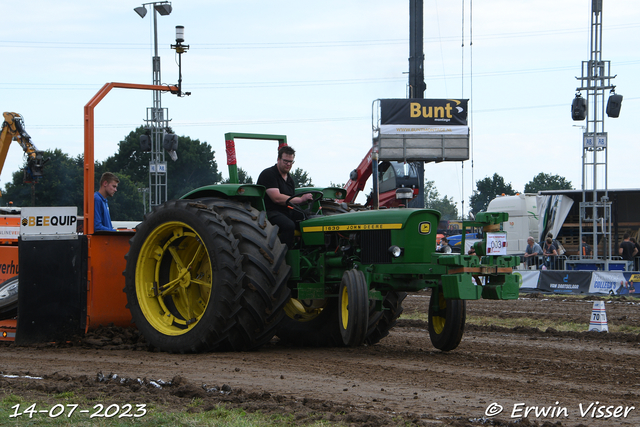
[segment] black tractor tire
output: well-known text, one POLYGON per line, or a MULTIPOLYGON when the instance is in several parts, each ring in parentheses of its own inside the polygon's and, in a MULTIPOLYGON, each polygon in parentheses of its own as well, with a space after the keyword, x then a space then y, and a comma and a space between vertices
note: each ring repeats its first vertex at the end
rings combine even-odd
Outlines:
POLYGON ((291 293, 287 285, 291 270, 285 259, 287 248, 278 238, 278 227, 273 225, 267 220, 266 213, 253 208, 250 203, 216 198, 208 198, 199 200, 219 214, 232 229, 232 233, 239 243, 238 248, 243 257, 242 268, 244 275, 242 285, 244 290, 241 302, 242 309, 238 312, 238 321, 230 337, 230 343, 233 350, 240 351, 256 349, 267 343, 275 336, 276 328, 284 316, 283 306, 288 302, 291 293))
POLYGON ((397 321, 403 311, 402 303, 407 296, 406 292, 387 291, 383 298, 383 311, 378 311, 372 310, 376 307, 372 307, 369 316, 369 324, 366 338, 364 342, 368 345, 373 345, 377 343, 388 335, 390 330, 397 324, 397 321))
POLYGON ((338 302, 339 309, 338 322, 344 346, 358 346, 363 344, 368 330, 369 322, 369 303, 367 282, 363 272, 355 269, 344 271, 339 291, 338 302))
POLYGON ((340 347, 344 346, 338 323, 338 314, 339 310, 337 298, 329 298, 322 300, 299 300, 291 298, 285 307, 285 316, 279 326, 276 333, 282 344, 303 347, 340 347))
POLYGON ((130 242, 130 250, 126 256, 125 283, 125 292, 134 323, 149 344, 161 351, 176 353, 193 353, 226 349, 241 307, 243 274, 242 269, 242 256, 238 249, 238 242, 231 229, 220 216, 205 205, 189 200, 172 200, 154 208, 152 212, 146 215, 130 242))
POLYGON ((17 315, 18 297, 18 276, 14 276, 0 284, 0 320, 13 318, 17 315))
POLYGON ((434 347, 442 351, 451 351, 458 347, 464 333, 464 328, 466 320, 466 300, 445 299, 442 292, 442 287, 437 288, 433 288, 429 304, 429 316, 428 329, 431 341, 434 347))

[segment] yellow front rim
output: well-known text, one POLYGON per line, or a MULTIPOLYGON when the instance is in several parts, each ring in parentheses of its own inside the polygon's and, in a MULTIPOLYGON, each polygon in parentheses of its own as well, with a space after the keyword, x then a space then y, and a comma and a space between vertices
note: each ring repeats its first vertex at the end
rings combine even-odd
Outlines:
POLYGON ((141 310, 148 322, 158 331, 165 335, 183 335, 195 327, 205 311, 210 301, 212 289, 212 267, 207 249, 202 243, 201 237, 184 222, 167 222, 153 230, 142 245, 136 267, 136 293, 141 310))
POLYGON ((341 308, 341 320, 343 329, 347 330, 348 324, 348 320, 349 314, 348 305, 349 301, 348 300, 348 295, 347 288, 348 287, 344 286, 342 292, 341 305, 340 310, 341 308))
MULTIPOLYGON (((444 329, 446 320, 445 317, 437 316, 432 316, 431 320, 433 329, 437 334, 441 334, 444 329)), ((446 310, 446 300, 441 292, 438 292, 439 297, 438 301, 440 312, 446 310)))

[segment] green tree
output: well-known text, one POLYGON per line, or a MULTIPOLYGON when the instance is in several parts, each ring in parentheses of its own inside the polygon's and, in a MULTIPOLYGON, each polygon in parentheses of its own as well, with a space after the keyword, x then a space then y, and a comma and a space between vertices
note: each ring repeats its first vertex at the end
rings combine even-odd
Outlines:
POLYGON ((44 165, 43 176, 34 186, 35 203, 32 203, 32 184, 24 183, 24 176, 23 169, 26 164, 19 170, 12 174, 12 182, 6 184, 2 198, 2 204, 7 205, 10 201, 15 206, 77 206, 82 214, 83 198, 83 162, 81 156, 74 158, 58 149, 44 151, 43 157, 51 159, 44 165))
MULTIPOLYGON (((238 180, 240 184, 253 184, 253 182, 252 178, 243 168, 239 167, 238 167, 237 172, 238 170, 238 180)), ((220 183, 230 183, 230 178, 226 178, 220 183)))
POLYGON ((516 191, 512 188, 511 183, 507 184, 504 182, 504 178, 496 173, 494 173, 493 177, 488 177, 476 182, 476 189, 470 197, 470 205, 471 211, 474 215, 479 212, 485 211, 490 201, 494 199, 498 195, 504 194, 507 195, 515 195, 516 191))
POLYGON ((307 172, 300 168, 296 168, 295 171, 291 172, 290 174, 296 184, 297 187, 313 187, 312 179, 309 176, 307 172))
MULTIPOLYGON (((167 193, 169 199, 178 198, 195 188, 220 182, 221 178, 215 158, 215 153, 209 144, 186 136, 180 136, 177 153, 178 157, 176 161, 171 160, 167 154, 165 158, 167 163, 167 193)), ((147 132, 143 125, 128 134, 119 144, 118 151, 103 162, 103 171, 110 171, 119 176, 123 174, 128 176, 138 188, 145 188, 149 186, 149 164, 151 157, 151 153, 141 151, 139 141, 141 135, 147 132)))
POLYGON ((569 190, 573 189, 572 183, 561 176, 548 174, 541 172, 525 185, 524 189, 525 193, 535 193, 546 190, 569 190))
POLYGON ((441 219, 445 220, 458 219, 458 212, 457 207, 452 197, 450 199, 446 196, 440 198, 439 192, 435 187, 434 181, 426 180, 424 186, 424 194, 425 208, 437 210, 441 213, 441 219))

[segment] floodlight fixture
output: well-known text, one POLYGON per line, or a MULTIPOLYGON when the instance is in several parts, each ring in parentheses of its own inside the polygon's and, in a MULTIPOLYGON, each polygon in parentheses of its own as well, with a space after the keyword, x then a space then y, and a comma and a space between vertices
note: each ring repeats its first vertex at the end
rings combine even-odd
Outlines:
POLYGON ((134 8, 134 11, 142 18, 144 18, 146 16, 147 10, 145 6, 142 6, 134 8))
POLYGON ((172 7, 170 3, 162 3, 160 4, 154 4, 155 9, 160 15, 164 16, 169 15, 172 11, 172 7))

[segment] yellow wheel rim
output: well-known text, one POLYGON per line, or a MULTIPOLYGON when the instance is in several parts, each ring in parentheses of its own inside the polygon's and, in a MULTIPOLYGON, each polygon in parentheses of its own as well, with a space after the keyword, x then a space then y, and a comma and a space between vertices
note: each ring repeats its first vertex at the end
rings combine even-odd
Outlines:
POLYGON ((175 336, 187 333, 198 324, 210 301, 212 289, 212 270, 208 252, 199 235, 184 222, 167 222, 154 229, 143 244, 136 265, 135 282, 137 298, 142 312, 149 323, 162 334, 175 336))
MULTIPOLYGON (((433 326, 433 330, 438 334, 442 333, 444 329, 446 321, 445 317, 437 316, 432 316, 431 321, 433 326)), ((438 302, 440 311, 446 310, 447 305, 446 300, 441 292, 438 293, 439 297, 438 302)))
POLYGON ((343 329, 347 330, 348 324, 348 318, 349 316, 348 303, 349 305, 347 287, 343 285, 340 312, 341 316, 340 316, 342 324, 343 329))
POLYGON ((292 319, 299 322, 305 322, 313 320, 320 315, 326 305, 327 300, 301 300, 290 298, 284 308, 286 315, 292 319))

